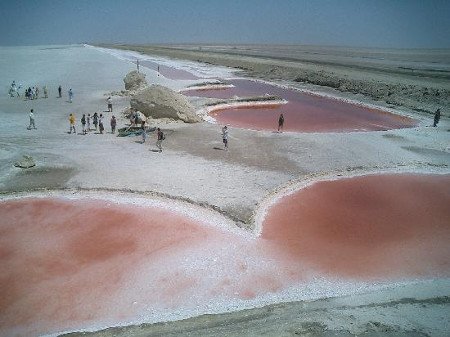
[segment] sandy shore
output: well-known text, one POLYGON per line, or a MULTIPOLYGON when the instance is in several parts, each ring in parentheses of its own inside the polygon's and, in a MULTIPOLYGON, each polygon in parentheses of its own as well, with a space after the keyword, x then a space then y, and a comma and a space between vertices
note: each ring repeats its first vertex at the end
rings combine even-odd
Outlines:
MULTIPOLYGON (((140 145, 140 138, 119 138, 109 133, 101 135, 92 132, 85 136, 68 134, 68 113, 75 112, 79 121, 82 113, 101 112, 106 115, 107 126, 112 113, 107 113, 105 99, 110 92, 123 90, 123 75, 136 67, 131 62, 92 48, 76 46, 62 46, 56 49, 40 47, 0 48, 5 61, 1 66, 4 77, 0 85, 6 93, 12 79, 27 86, 46 84, 51 89, 49 98, 30 101, 2 96, 0 100, 0 160, 0 191, 5 196, 18 192, 57 190, 128 191, 182 200, 220 212, 239 227, 254 230, 258 212, 280 192, 303 183, 330 177, 360 175, 365 173, 390 172, 450 173, 450 155, 448 107, 449 80, 446 71, 422 70, 419 75, 408 75, 407 68, 392 72, 392 67, 384 70, 378 65, 364 65, 346 58, 338 64, 339 55, 331 55, 328 62, 315 63, 293 55, 287 60, 280 59, 280 51, 274 49, 270 55, 258 53, 257 57, 241 50, 207 50, 171 49, 155 47, 144 50, 154 55, 191 60, 244 68, 246 74, 283 84, 390 108, 418 119, 420 125, 415 128, 375 132, 333 133, 277 133, 270 131, 230 130, 230 151, 217 150, 221 145, 220 126, 204 122, 192 125, 169 122, 153 123, 163 128, 167 136, 162 154, 153 152, 155 139, 140 145), (294 81, 305 71, 309 79, 312 73, 325 75, 330 68, 337 74, 345 74, 358 88, 362 81, 375 83, 372 91, 355 93, 317 86, 319 79, 306 84, 294 81), (372 92, 386 83, 393 86, 395 101, 375 97, 372 92), (12 165, 23 155, 31 155, 37 163, 35 168, 22 170, 12 165), (56 88, 61 84, 65 93, 70 86, 75 92, 74 103, 56 97, 56 88), (431 114, 437 106, 442 108, 444 116, 437 128, 430 127, 432 120, 431 114), (35 109, 37 130, 26 130, 30 108, 35 109), (30 68, 12 60, 40 59, 40 66, 30 68), (424 95, 421 87, 426 87, 433 95, 424 95), (397 90, 399 86, 406 86, 413 91, 397 90)), ((366 332, 368 336, 443 336, 449 329, 449 280, 417 280, 417 283, 369 294, 307 302, 287 303, 221 315, 205 316, 168 324, 146 325, 99 332, 98 336, 197 335, 255 336, 265 332, 275 335, 347 336, 366 332)), ((143 68, 149 82, 161 84, 179 90, 204 80, 172 80, 158 75, 155 70, 143 68)), ((114 96, 113 104, 119 128, 128 122, 118 113, 130 104, 127 97, 114 96)), ((233 75, 231 70, 213 68, 215 77, 225 78, 233 75)))

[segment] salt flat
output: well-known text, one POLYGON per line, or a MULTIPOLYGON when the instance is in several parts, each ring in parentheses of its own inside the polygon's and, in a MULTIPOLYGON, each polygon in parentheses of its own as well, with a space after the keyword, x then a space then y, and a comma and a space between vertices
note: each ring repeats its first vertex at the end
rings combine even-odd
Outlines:
MULTIPOLYGON (((257 210, 279 191, 302 182, 330 176, 348 176, 380 172, 411 172, 448 174, 450 161, 449 122, 446 110, 437 128, 430 127, 431 118, 429 114, 402 107, 398 109, 401 114, 408 114, 419 121, 418 128, 373 132, 337 133, 275 133, 271 131, 230 130, 230 150, 226 152, 213 148, 221 146, 220 126, 208 123, 189 125, 171 122, 158 124, 167 134, 163 154, 153 152, 154 138, 145 144, 137 143, 135 138, 119 138, 109 133, 81 135, 68 134, 68 114, 75 113, 78 121, 83 113, 102 112, 106 117, 106 130, 111 113, 106 113, 106 99, 110 92, 123 90, 122 80, 126 73, 135 68, 134 54, 126 56, 120 52, 108 52, 90 47, 76 46, 0 48, 0 70, 3 75, 0 84, 4 94, 0 98, 0 191, 6 196, 12 193, 51 189, 56 190, 130 191, 181 200, 219 211, 239 227, 254 230, 257 210), (26 102, 21 98, 11 98, 6 95, 12 79, 24 86, 45 85, 50 89, 49 97, 26 102), (23 155, 31 155, 37 163, 35 168, 25 171, 12 166, 23 155), (37 130, 27 130, 29 109, 35 109, 37 130), (67 91, 71 87, 75 92, 73 104, 67 101, 67 91), (56 98, 58 85, 63 86, 63 98, 56 98)), ((410 289, 408 297, 416 291, 430 300, 448 298, 448 284, 444 281, 427 280, 410 289), (438 291, 428 296, 428 284, 438 291)), ((230 69, 194 64, 153 56, 158 62, 172 64, 219 77, 232 76, 230 69)), ((146 73, 148 82, 162 84, 178 90, 199 80, 176 81, 164 78, 151 69, 140 68, 146 73)), ((119 113, 130 104, 127 97, 113 96, 114 110, 120 128, 128 122, 119 113)), ((381 303, 376 316, 378 321, 382 321, 382 306, 392 298, 401 301, 401 290, 394 296, 390 290, 380 294, 376 303, 381 303)), ((422 323, 424 333, 439 336, 446 329, 446 325, 437 326, 438 318, 422 323)), ((448 311, 448 302, 437 301, 430 310, 438 317, 448 311)), ((409 326, 399 318, 394 322, 383 323, 402 327, 399 331, 411 331, 409 326)), ((356 295, 348 302, 361 303, 367 299, 356 295)), ((358 317, 357 325, 361 330, 368 321, 358 317)), ((422 302, 409 301, 408 305, 418 308, 422 302)), ((242 314, 236 312, 236 316, 228 316, 231 322, 242 314)), ((289 304, 279 310, 289 312, 289 304)), ((360 313, 355 304, 351 311, 360 313)))

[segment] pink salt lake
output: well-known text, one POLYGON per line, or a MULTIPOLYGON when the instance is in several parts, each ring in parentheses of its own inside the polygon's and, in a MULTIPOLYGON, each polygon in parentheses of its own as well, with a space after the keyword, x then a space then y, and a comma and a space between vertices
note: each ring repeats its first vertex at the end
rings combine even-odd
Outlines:
POLYGON ((188 96, 195 96, 228 99, 235 96, 244 97, 260 96, 266 94, 279 96, 289 102, 285 104, 268 107, 230 108, 214 111, 209 114, 221 124, 227 124, 237 127, 258 130, 275 130, 278 126, 278 117, 282 112, 285 118, 284 131, 314 132, 338 132, 361 131, 375 131, 413 127, 417 122, 409 118, 396 115, 377 109, 373 109, 328 98, 316 96, 260 82, 241 79, 227 81, 235 86, 233 88, 206 90, 195 90, 182 92, 188 96))
POLYGON ((36 335, 113 325, 132 321, 138 317, 169 313, 179 309, 194 310, 198 306, 206 307, 220 301, 247 300, 269 293, 276 293, 293 286, 300 288, 317 276, 331 279, 369 281, 392 281, 413 278, 450 277, 450 187, 450 175, 406 175, 374 175, 316 183, 282 199, 270 208, 264 221, 261 237, 255 237, 229 232, 209 224, 205 224, 167 210, 151 207, 112 204, 105 201, 30 198, 0 202, 0 335, 36 335))

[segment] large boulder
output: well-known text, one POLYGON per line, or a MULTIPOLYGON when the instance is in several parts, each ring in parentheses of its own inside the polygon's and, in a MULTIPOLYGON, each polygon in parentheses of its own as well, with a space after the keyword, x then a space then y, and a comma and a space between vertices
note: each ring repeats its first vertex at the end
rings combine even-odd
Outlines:
POLYGON ((125 84, 125 89, 128 90, 138 90, 143 87, 147 86, 147 82, 145 78, 145 74, 139 73, 136 71, 131 71, 131 72, 127 74, 123 80, 125 84))
POLYGON ((157 119, 160 118, 168 118, 176 120, 181 120, 187 123, 193 123, 201 121, 200 117, 196 115, 195 110, 188 100, 185 96, 170 89, 159 85, 153 85, 143 89, 136 93, 131 99, 131 107, 142 112, 145 116, 157 119))

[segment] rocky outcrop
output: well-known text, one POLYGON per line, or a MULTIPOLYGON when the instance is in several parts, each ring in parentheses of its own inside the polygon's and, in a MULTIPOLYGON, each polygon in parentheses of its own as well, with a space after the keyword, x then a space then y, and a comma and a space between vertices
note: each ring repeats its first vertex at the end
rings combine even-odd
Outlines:
POLYGON ((21 160, 15 163, 14 164, 15 167, 24 168, 30 168, 35 166, 36 165, 35 162, 31 156, 24 155, 21 160))
POLYGON ((131 99, 131 107, 143 113, 147 117, 158 119, 159 118, 166 118, 183 121, 187 123, 201 122, 201 118, 197 116, 193 107, 185 96, 165 87, 158 85, 153 85, 137 92, 131 99))
POLYGON ((131 72, 127 74, 123 80, 125 84, 125 89, 128 90, 133 91, 138 90, 146 86, 147 86, 147 82, 145 78, 145 74, 139 73, 136 71, 131 71, 131 72))

